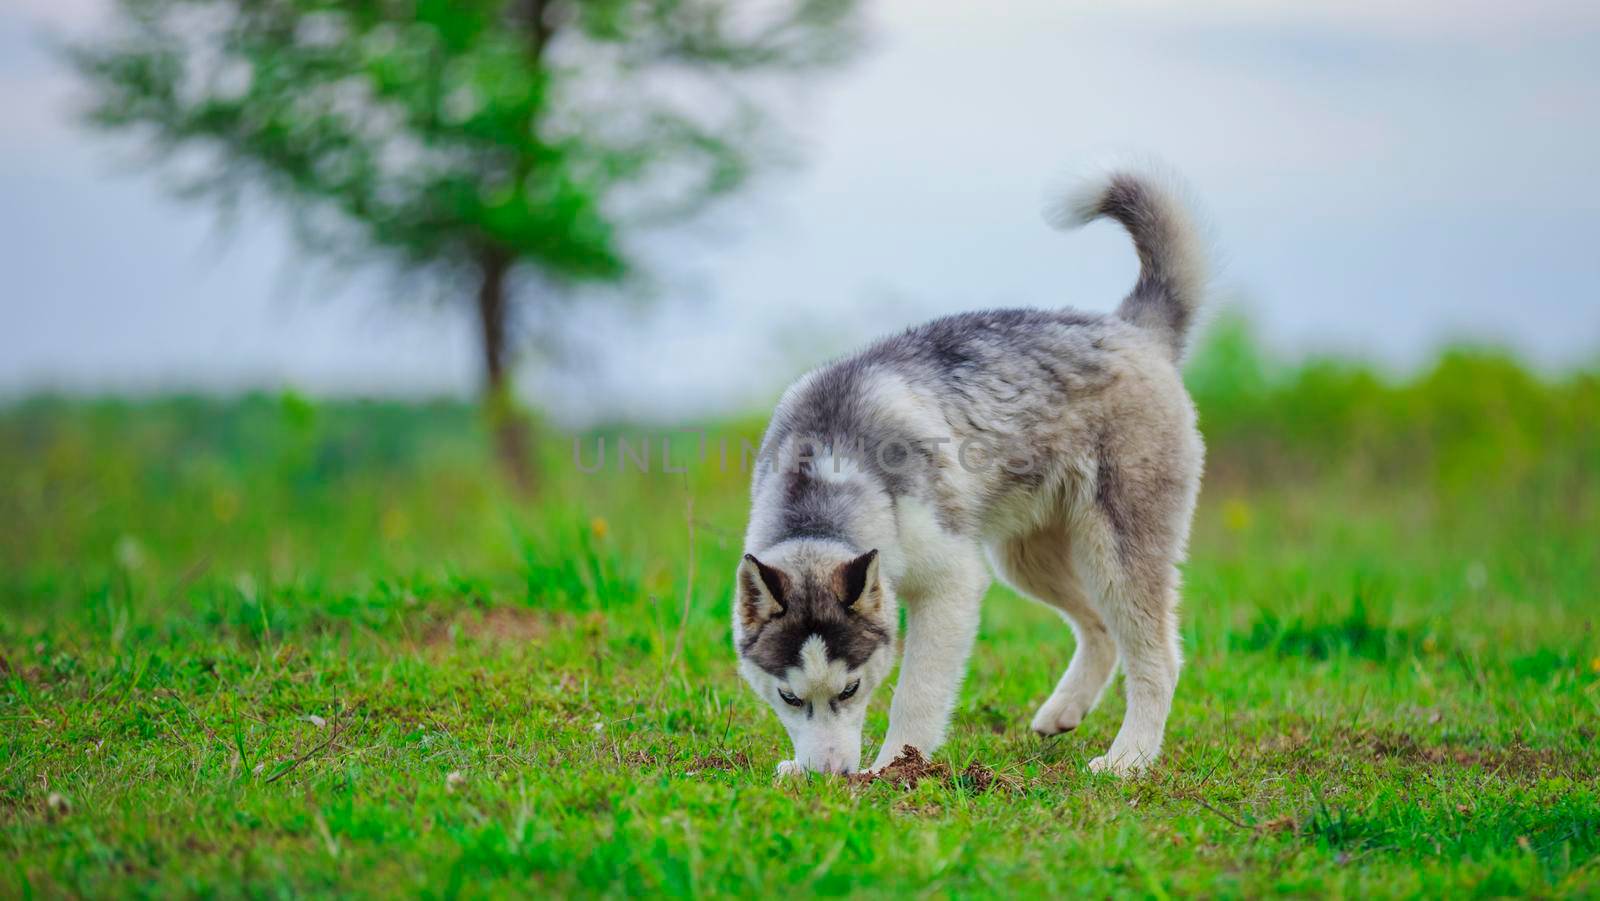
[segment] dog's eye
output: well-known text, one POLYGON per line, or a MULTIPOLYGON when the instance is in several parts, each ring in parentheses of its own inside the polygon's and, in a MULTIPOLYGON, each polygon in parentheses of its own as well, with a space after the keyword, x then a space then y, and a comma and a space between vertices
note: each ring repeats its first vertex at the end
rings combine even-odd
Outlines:
POLYGON ((778 692, 781 699, 787 704, 794 707, 800 707, 805 703, 800 699, 785 689, 779 687, 778 692))
POLYGON ((849 684, 838 696, 838 700, 846 700, 854 696, 859 688, 860 680, 858 679, 849 684))

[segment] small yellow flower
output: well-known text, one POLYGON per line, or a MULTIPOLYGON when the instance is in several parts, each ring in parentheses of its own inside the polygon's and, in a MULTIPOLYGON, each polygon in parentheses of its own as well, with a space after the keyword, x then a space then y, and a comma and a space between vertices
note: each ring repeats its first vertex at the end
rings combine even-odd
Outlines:
POLYGON ((1591 673, 1600 674, 1600 655, 1591 660, 1590 665, 1591 673))
POLYGON ((1251 524, 1253 517, 1251 508, 1247 502, 1237 498, 1232 498, 1224 503, 1222 511, 1224 526, 1231 531, 1238 532, 1247 529, 1251 524))
POLYGON ((380 519, 380 531, 384 540, 395 541, 405 537, 409 530, 409 520, 405 513, 397 508, 389 508, 382 513, 380 519))
POLYGON ((1421 645, 1423 652, 1431 654, 1437 650, 1437 641, 1433 636, 1429 635, 1424 637, 1421 645))
POLYGON ((591 521, 590 526, 592 535, 594 539, 603 541, 609 533, 609 525, 606 519, 597 515, 591 521))
POLYGON ((237 493, 229 489, 221 489, 214 493, 212 499, 213 513, 218 521, 225 524, 231 522, 237 514, 240 506, 240 499, 237 493))

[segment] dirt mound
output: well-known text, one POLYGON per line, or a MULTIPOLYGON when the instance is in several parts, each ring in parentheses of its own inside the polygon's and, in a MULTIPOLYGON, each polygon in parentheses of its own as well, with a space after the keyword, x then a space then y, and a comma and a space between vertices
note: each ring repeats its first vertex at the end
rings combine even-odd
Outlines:
POLYGON ((925 779, 935 779, 952 788, 959 787, 976 794, 984 793, 999 785, 1010 784, 987 767, 972 763, 957 775, 947 764, 931 762, 915 747, 906 744, 898 756, 886 767, 879 771, 853 774, 847 777, 852 785, 866 786, 878 783, 887 783, 901 790, 910 790, 925 779))

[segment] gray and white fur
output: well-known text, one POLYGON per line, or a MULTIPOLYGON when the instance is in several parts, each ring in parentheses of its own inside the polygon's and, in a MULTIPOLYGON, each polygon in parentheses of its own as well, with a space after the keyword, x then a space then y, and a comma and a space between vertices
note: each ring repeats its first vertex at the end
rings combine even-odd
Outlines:
POLYGON ((1205 259, 1195 227, 1174 191, 1145 176, 1119 171, 1065 200, 1052 215, 1063 228, 1108 216, 1130 232, 1142 266, 1137 283, 1114 315, 1018 309, 965 313, 922 324, 805 375, 784 394, 766 431, 753 483, 751 516, 736 584, 734 635, 741 675, 776 711, 794 742, 794 758, 779 765, 779 773, 855 771, 860 765, 862 723, 870 696, 892 668, 900 604, 907 608, 903 659, 885 740, 871 768, 882 769, 908 744, 928 756, 942 744, 963 678, 991 573, 1062 613, 1076 636, 1076 652, 1031 725, 1042 736, 1071 731, 1096 704, 1120 660, 1125 673, 1127 712, 1112 746, 1089 767, 1123 774, 1143 768, 1158 756, 1181 665, 1177 621, 1179 574, 1202 470, 1203 446, 1178 367, 1206 285, 1205 259))

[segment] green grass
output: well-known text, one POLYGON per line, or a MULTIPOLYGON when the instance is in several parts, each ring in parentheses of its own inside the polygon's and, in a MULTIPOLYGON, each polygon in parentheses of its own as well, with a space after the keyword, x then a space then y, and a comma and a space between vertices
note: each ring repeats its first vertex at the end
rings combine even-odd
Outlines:
MULTIPOLYGON (((706 464, 678 474, 576 474, 567 438, 547 436, 541 499, 518 503, 488 468, 479 419, 460 405, 313 403, 297 397, 128 402, 26 401, 0 413, 0 896, 250 894, 826 894, 1585 895, 1600 892, 1600 637, 1600 380, 1589 374, 1544 381, 1494 353, 1455 351, 1417 378, 1393 384, 1359 367, 1325 361, 1287 370, 1260 359, 1237 328, 1223 327, 1189 370, 1211 451, 1186 580, 1185 669, 1160 766, 1129 782, 1086 772, 1112 738, 1124 705, 1116 688, 1077 733, 1043 742, 1025 728, 1071 653, 1071 634, 1045 610, 995 588, 943 762, 953 771, 907 788, 820 778, 778 785, 771 772, 788 751, 775 718, 734 675, 726 606, 746 508, 744 476, 706 464)), ((875 699, 868 740, 882 736, 887 691, 875 699)), ((751 436, 757 421, 713 426, 718 435, 751 436)))

